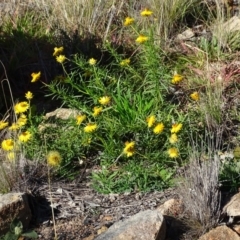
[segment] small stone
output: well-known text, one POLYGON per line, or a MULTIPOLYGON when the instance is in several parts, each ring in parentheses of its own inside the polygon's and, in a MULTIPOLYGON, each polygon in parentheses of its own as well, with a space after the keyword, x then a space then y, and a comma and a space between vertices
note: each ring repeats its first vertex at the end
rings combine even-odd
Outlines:
POLYGON ((189 40, 195 36, 194 31, 193 33, 192 29, 188 29, 186 30, 180 34, 177 35, 176 39, 179 40, 184 41, 185 40, 189 40))

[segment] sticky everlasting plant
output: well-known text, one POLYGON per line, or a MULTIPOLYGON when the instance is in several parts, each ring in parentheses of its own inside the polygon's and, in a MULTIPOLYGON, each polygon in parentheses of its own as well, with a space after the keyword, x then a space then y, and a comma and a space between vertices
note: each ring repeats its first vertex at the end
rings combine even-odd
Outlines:
MULTIPOLYGON (((71 149, 71 154, 66 153, 60 145, 64 140, 50 138, 46 142, 49 147, 60 151, 63 160, 59 165, 68 166, 74 158, 79 158, 78 154, 85 154, 84 158, 93 158, 100 159, 99 165, 109 167, 113 164, 121 165, 120 175, 125 174, 124 169, 129 169, 129 164, 139 166, 139 164, 148 166, 146 175, 150 178, 158 179, 159 185, 154 183, 144 183, 145 180, 139 182, 138 189, 145 189, 163 188, 171 183, 164 178, 173 172, 172 162, 181 157, 182 150, 180 138, 186 131, 183 126, 184 117, 178 111, 176 106, 167 101, 167 87, 173 84, 171 78, 165 76, 169 75, 169 71, 163 63, 163 54, 160 46, 155 44, 156 37, 153 33, 155 27, 153 22, 154 12, 149 9, 145 9, 138 14, 143 23, 137 23, 133 17, 129 16, 123 20, 123 31, 134 39, 135 55, 130 56, 119 54, 108 39, 103 45, 103 50, 112 56, 112 61, 107 65, 102 64, 100 59, 94 56, 86 59, 76 54, 72 59, 63 59, 72 63, 79 68, 68 72, 63 68, 68 82, 53 81, 47 86, 52 96, 62 99, 67 106, 82 111, 75 118, 74 122, 68 121, 64 124, 71 124, 68 136, 69 146, 76 146, 77 151, 71 149), (137 63, 132 62, 133 57, 138 59, 137 63), (77 138, 77 144, 72 141, 77 138)), ((54 47, 53 57, 57 57, 56 62, 62 62, 57 58, 63 56, 64 50, 59 47, 54 47)), ((109 191, 123 191, 127 188, 133 188, 136 183, 131 182, 124 187, 114 188, 109 187, 109 191)), ((93 184, 97 188, 102 175, 95 174, 93 184)), ((173 76, 174 84, 184 80, 181 75, 173 76)), ((121 181, 115 173, 111 181, 116 182, 121 181)), ((130 170, 134 176, 136 171, 134 167, 130 170)), ((111 174, 111 171, 103 170, 104 174, 111 174)))

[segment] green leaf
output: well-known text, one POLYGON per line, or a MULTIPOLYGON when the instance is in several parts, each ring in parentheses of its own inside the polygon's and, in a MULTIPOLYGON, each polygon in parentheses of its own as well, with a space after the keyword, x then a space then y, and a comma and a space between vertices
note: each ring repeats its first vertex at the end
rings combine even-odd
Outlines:
POLYGON ((36 238, 38 238, 38 234, 34 231, 32 230, 30 231, 25 232, 21 235, 28 238, 38 239, 36 238))

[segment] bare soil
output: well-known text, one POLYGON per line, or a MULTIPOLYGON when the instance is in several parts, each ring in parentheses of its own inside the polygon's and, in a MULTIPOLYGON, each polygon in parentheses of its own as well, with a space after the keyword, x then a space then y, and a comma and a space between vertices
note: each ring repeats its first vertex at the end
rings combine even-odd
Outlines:
MULTIPOLYGON (((170 198, 178 198, 175 189, 170 189, 160 192, 141 193, 137 192, 133 193, 113 194, 103 195, 105 194, 99 194, 88 186, 87 182, 77 183, 53 182, 50 189, 47 182, 39 186, 35 186, 35 191, 33 188, 32 196, 30 199, 31 206, 33 213, 33 219, 31 227, 38 233, 39 237, 38 239, 47 240, 54 239, 56 230, 57 240, 91 240, 106 230, 114 223, 120 220, 123 220, 141 211, 149 209, 153 210, 170 198), (55 228, 54 225, 52 211, 54 209, 55 228)), ((179 237, 173 236, 168 239, 179 239, 179 237)), ((176 235, 180 233, 178 229, 176 227, 176 235)))

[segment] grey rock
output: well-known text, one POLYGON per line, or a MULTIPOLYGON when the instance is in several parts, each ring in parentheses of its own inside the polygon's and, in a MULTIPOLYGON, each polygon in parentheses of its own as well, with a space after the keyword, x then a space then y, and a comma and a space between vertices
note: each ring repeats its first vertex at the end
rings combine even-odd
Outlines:
POLYGON ((231 198, 231 199, 224 207, 222 213, 224 215, 230 216, 229 217, 229 223, 232 223, 234 219, 234 217, 236 217, 240 216, 240 193, 236 194, 231 198))
POLYGON ((14 219, 17 219, 21 221, 23 225, 24 229, 28 228, 31 218, 31 211, 29 207, 27 195, 24 193, 9 193, 0 196, 0 236, 6 233, 9 229, 10 225, 14 219))
POLYGON ((165 240, 166 228, 165 221, 163 215, 159 211, 155 210, 146 210, 139 213, 123 221, 120 221, 111 226, 107 231, 98 236, 95 240, 151 240, 165 240))

